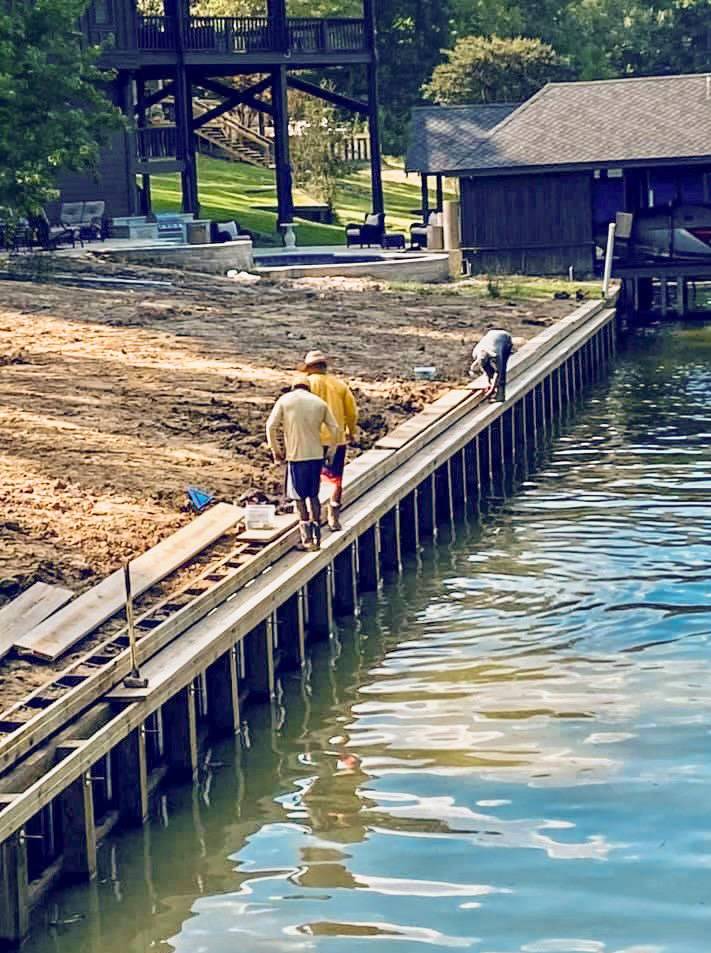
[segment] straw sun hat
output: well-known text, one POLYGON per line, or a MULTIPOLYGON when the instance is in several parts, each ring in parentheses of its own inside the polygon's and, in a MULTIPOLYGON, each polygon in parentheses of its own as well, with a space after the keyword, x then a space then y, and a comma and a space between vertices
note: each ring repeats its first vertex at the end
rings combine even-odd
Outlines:
POLYGON ((325 353, 319 349, 314 349, 307 353, 301 365, 301 369, 305 369, 311 366, 319 364, 328 364, 328 359, 325 353))

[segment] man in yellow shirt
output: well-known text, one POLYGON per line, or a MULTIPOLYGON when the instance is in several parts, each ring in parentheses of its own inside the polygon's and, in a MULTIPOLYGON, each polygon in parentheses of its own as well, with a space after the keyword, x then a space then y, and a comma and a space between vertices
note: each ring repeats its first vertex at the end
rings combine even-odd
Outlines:
MULTIPOLYGON (((327 371, 327 356, 320 350, 311 350, 304 358, 303 367, 308 380, 311 393, 325 401, 334 417, 339 429, 335 442, 336 448, 331 460, 325 460, 322 475, 332 486, 332 492, 328 514, 328 525, 331 530, 341 530, 339 517, 341 505, 343 472, 345 464, 347 442, 355 438, 357 430, 358 411, 354 395, 346 383, 327 371)), ((324 446, 324 457, 329 441, 328 430, 322 428, 322 442, 324 446)))
POLYGON ((323 433, 326 432, 327 456, 330 459, 339 430, 338 426, 326 403, 311 392, 306 377, 295 380, 290 391, 279 398, 273 407, 266 426, 267 441, 276 462, 287 461, 286 491, 288 496, 295 504, 300 520, 301 549, 319 549, 321 540, 319 491, 321 470, 324 460, 323 433))

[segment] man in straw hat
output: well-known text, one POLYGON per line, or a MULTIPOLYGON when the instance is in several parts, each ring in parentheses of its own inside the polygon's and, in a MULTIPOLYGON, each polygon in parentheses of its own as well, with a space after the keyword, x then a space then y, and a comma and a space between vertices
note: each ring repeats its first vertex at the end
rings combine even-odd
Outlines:
POLYGON ((324 458, 323 433, 327 435, 327 453, 332 455, 339 428, 326 403, 310 392, 308 380, 302 376, 293 383, 291 390, 277 400, 268 419, 266 427, 267 440, 275 462, 287 462, 286 483, 287 496, 294 502, 298 514, 302 549, 319 549, 321 538, 321 510, 319 498, 320 478, 324 458))
MULTIPOLYGON (((310 350, 305 357, 302 366, 307 376, 311 392, 319 397, 327 403, 337 423, 339 429, 336 440, 336 448, 331 460, 325 460, 322 474, 325 480, 331 484, 332 490, 328 513, 328 525, 332 531, 340 530, 340 515, 343 473, 345 465, 347 440, 352 440, 356 436, 358 413, 355 398, 349 386, 342 380, 327 371, 328 359, 322 350, 310 350)), ((327 440, 323 439, 325 453, 327 440)))

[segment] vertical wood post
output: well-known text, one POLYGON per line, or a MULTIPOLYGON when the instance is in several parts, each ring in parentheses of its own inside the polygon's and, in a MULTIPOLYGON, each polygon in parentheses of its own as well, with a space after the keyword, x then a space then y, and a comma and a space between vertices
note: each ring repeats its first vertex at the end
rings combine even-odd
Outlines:
POLYGON ((197 775, 198 763, 197 718, 194 686, 191 684, 181 689, 163 705, 163 722, 165 757, 171 776, 181 778, 193 778, 197 775))
POLYGON ((512 464, 515 460, 516 454, 516 441, 514 415, 514 407, 511 407, 503 413, 501 417, 502 437, 502 448, 503 458, 506 465, 512 464))
POLYGON ((124 738, 111 753, 115 759, 114 788, 120 820, 126 826, 140 826, 146 821, 149 812, 148 779, 145 726, 141 725, 124 738))
POLYGON ((420 483, 416 489, 417 499, 419 534, 421 539, 433 539, 436 535, 436 527, 434 489, 434 479, 433 475, 429 475, 420 483))
POLYGON ((381 517, 380 524, 381 547, 380 552, 383 573, 398 573, 402 571, 401 556, 400 529, 399 508, 396 506, 381 517))
POLYGON ((357 599, 355 553, 353 545, 349 546, 335 557, 334 564, 334 610, 336 615, 345 616, 355 614, 357 599))
POLYGON ((269 702, 274 696, 275 688, 273 629, 272 619, 263 621, 247 634, 244 641, 246 680, 249 690, 250 698, 269 702))
POLYGON ((274 132, 274 144, 278 215, 277 225, 291 223, 293 215, 292 173, 290 162, 288 120, 287 79, 286 66, 280 65, 273 69, 271 82, 274 132))
POLYGON ((371 61, 367 66, 368 104, 368 124, 370 155, 372 203, 372 211, 376 213, 384 213, 384 202, 382 176, 379 116, 378 71, 377 69, 378 58, 376 26, 375 0, 364 0, 363 11, 365 26, 365 36, 371 55, 371 61))
POLYGON ((516 459, 525 464, 527 453, 527 443, 525 401, 525 397, 522 397, 513 407, 513 438, 514 442, 516 459))
POLYGON ((489 432, 488 428, 478 434, 477 439, 479 480, 480 490, 480 498, 485 498, 490 495, 492 486, 490 464, 490 441, 489 432))
POLYGON ((63 834, 63 857, 62 866, 63 874, 76 879, 92 879, 96 873, 96 834, 90 772, 85 772, 71 784, 60 796, 63 834))
POLYGON ((478 509, 480 491, 479 468, 478 445, 478 438, 477 436, 464 447, 464 474, 467 502, 472 510, 478 509))
POLYGON ((331 567, 329 566, 310 580, 307 587, 308 595, 308 627, 309 637, 314 640, 328 639, 333 631, 333 617, 332 588, 330 576, 331 567))
POLYGON ((402 554, 416 554, 419 550, 419 524, 416 491, 412 491, 399 502, 400 513, 400 536, 402 554))
POLYGON ((453 507, 451 473, 450 460, 448 460, 439 466, 435 472, 436 514, 437 524, 441 525, 445 524, 451 526, 453 522, 453 507))
POLYGON ((379 536, 377 524, 367 528, 358 539, 358 564, 359 568, 358 575, 359 589, 364 592, 377 591, 380 581, 379 536))
POLYGON ((216 736, 237 734, 240 730, 240 715, 237 661, 237 648, 233 646, 212 663, 206 670, 208 715, 211 732, 216 736))
POLYGON ((502 420, 500 416, 488 427, 490 444, 490 459, 489 463, 492 481, 492 491, 496 496, 503 495, 503 482, 504 466, 502 420))
POLYGON ((304 606, 303 608, 304 597, 300 589, 278 607, 276 614, 276 622, 278 629, 278 641, 282 666, 286 669, 300 669, 304 667, 305 661, 304 606))
POLYGON ((453 507, 455 514, 460 514, 467 511, 468 494, 466 474, 465 447, 452 456, 450 463, 451 487, 452 493, 453 507))
POLYGON ((29 907, 28 874, 26 842, 23 831, 18 831, 0 846, 0 946, 18 946, 29 932, 29 907))

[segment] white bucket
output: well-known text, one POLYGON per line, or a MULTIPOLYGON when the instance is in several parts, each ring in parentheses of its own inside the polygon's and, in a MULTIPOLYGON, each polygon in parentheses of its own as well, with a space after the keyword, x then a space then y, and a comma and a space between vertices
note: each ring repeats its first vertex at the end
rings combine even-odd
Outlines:
POLYGON ((275 527, 276 506, 272 504, 247 504, 245 508, 245 525, 248 530, 259 529, 271 529, 275 527))
POLYGON ((425 380, 432 380, 436 377, 437 369, 435 366, 416 366, 413 370, 416 379, 425 380))

